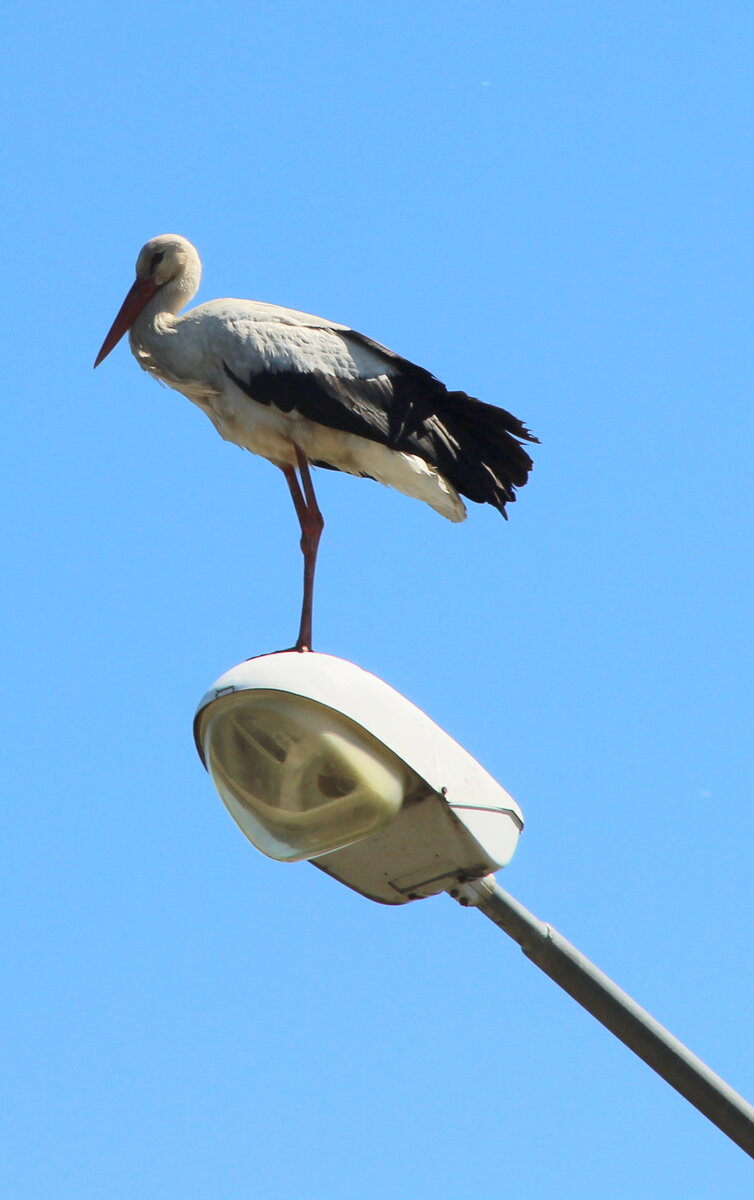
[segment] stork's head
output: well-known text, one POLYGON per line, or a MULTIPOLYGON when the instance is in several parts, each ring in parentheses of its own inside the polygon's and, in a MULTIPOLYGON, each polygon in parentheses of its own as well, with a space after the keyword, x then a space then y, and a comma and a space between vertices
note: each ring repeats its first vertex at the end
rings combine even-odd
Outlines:
POLYGON ((159 292, 160 296, 158 311, 176 313, 191 299, 198 289, 201 275, 201 262, 195 248, 188 240, 177 234, 166 234, 150 239, 142 248, 136 261, 136 278, 119 311, 94 363, 95 368, 106 357, 122 337, 132 326, 140 314, 159 292))
POLYGON ((177 234, 166 234, 150 239, 139 252, 136 264, 136 280, 151 280, 157 289, 172 280, 194 278, 201 272, 201 265, 197 251, 188 240, 177 234))

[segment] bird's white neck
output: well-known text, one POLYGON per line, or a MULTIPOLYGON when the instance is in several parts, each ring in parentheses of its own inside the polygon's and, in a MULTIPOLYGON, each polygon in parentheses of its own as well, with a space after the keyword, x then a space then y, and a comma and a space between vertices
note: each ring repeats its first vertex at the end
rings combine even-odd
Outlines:
POLYGON ((147 303, 135 319, 129 332, 129 339, 132 351, 139 362, 148 370, 154 370, 160 359, 160 344, 176 325, 177 315, 193 298, 197 292, 200 280, 201 267, 191 264, 177 276, 164 284, 147 303))

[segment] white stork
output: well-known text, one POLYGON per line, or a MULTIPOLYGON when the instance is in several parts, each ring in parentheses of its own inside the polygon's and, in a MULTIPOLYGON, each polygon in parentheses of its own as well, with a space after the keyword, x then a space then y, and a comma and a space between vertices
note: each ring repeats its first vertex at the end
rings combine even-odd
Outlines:
POLYGON ((505 517, 505 504, 515 500, 515 487, 524 486, 533 463, 520 441, 538 441, 511 413, 447 388, 428 372, 346 326, 268 303, 221 298, 176 315, 197 294, 202 265, 195 247, 180 235, 167 234, 149 240, 138 255, 135 279, 96 358, 95 368, 128 330, 132 352, 141 367, 187 397, 206 413, 222 437, 268 459, 283 471, 298 516, 304 560, 304 595, 296 650, 311 650, 313 589, 317 550, 324 523, 317 503, 309 469, 310 464, 374 479, 422 501, 453 522, 463 521, 467 513, 459 493, 476 502, 493 504, 505 517))

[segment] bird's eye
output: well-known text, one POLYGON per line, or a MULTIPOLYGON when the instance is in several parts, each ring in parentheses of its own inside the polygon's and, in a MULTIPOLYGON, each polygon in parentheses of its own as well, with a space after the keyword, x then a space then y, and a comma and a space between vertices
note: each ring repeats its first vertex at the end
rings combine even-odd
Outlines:
POLYGON ((164 257, 164 251, 160 251, 153 254, 150 261, 150 273, 152 273, 156 270, 157 266, 161 263, 164 257))

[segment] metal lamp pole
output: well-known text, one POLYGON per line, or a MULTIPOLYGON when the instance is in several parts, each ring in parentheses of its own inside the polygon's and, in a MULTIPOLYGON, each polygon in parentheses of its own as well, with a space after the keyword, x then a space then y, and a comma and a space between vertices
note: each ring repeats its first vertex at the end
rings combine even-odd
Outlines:
POLYGON ((452 888, 449 893, 463 905, 477 908, 518 943, 529 958, 750 1156, 754 1158, 754 1108, 643 1009, 551 926, 539 920, 498 885, 493 874, 452 888))

